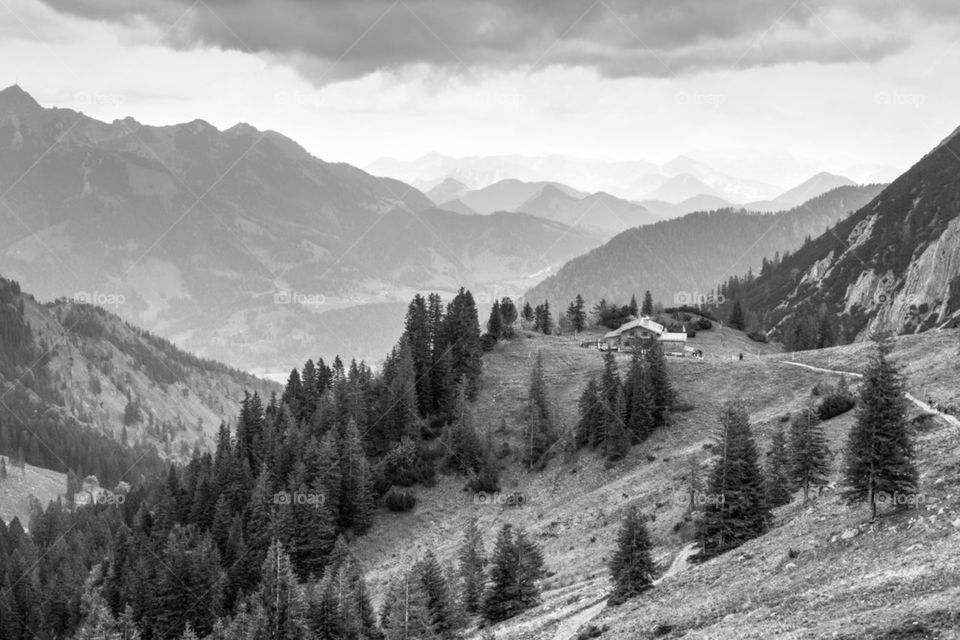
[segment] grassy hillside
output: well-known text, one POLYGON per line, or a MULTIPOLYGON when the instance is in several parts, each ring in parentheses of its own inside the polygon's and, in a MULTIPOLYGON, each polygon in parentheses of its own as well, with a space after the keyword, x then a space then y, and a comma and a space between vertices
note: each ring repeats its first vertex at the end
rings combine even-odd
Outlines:
MULTIPOLYGON (((949 424, 936 418, 916 421, 923 492, 931 498, 922 510, 884 518, 868 526, 869 511, 842 504, 835 484, 805 507, 801 497, 777 511, 776 527, 768 534, 721 558, 689 568, 683 558, 694 531, 684 523, 687 475, 692 459, 705 470, 709 462, 708 445, 722 402, 737 395, 744 397, 759 446, 766 449, 771 432, 785 414, 803 407, 815 383, 836 377, 783 363, 793 357, 726 332, 704 331, 691 343, 703 342, 706 359, 669 359, 673 381, 691 410, 674 415, 674 424, 633 449, 626 458, 610 467, 590 451, 555 458, 544 472, 527 472, 505 455, 501 491, 522 493, 523 506, 513 507, 481 502, 465 490, 463 477, 443 477, 436 487, 417 490, 419 501, 414 512, 380 517, 370 534, 355 542, 354 550, 367 569, 372 586, 378 595, 388 578, 430 549, 452 563, 465 519, 477 515, 490 550, 497 526, 508 522, 526 527, 544 548, 548 569, 542 606, 493 628, 500 640, 572 638, 583 624, 606 628, 601 638, 683 637, 687 638, 852 637, 929 637, 960 622, 959 548, 955 542, 960 528, 960 437, 949 424), (635 504, 650 516, 655 559, 670 575, 644 597, 610 610, 601 602, 609 589, 606 566, 623 509, 635 504), (750 345, 766 353, 739 361, 735 355, 750 345)), ((527 336, 499 346, 485 357, 484 382, 476 408, 482 430, 491 431, 495 442, 517 443, 529 369, 538 349, 543 351, 547 378, 564 429, 574 425, 576 400, 587 377, 601 369, 597 351, 578 347, 576 337, 527 336)), ((942 387, 959 376, 954 357, 943 357, 944 345, 956 345, 959 331, 900 338, 893 356, 903 363, 911 392, 942 387)), ((863 344, 804 354, 802 361, 858 370, 866 360, 863 344)), ((835 480, 839 477, 842 447, 854 416, 850 412, 827 422, 835 480)))
POLYGON ((8 458, 4 457, 7 468, 7 477, 0 480, 0 519, 8 523, 16 516, 24 527, 28 527, 31 507, 35 501, 44 506, 49 502, 63 496, 66 490, 66 474, 60 473, 30 465, 24 465, 23 469, 13 466, 8 458))

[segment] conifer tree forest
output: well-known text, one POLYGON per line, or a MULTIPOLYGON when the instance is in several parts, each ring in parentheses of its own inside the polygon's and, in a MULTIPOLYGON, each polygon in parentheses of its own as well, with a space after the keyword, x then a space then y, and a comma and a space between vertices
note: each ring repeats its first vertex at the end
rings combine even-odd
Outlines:
MULTIPOLYGON (((235 425, 221 424, 214 452, 196 451, 188 463, 153 473, 126 489, 119 503, 78 506, 57 501, 34 511, 28 530, 17 518, 0 528, 0 636, 5 639, 50 638, 313 638, 322 639, 453 638, 473 614, 497 621, 536 604, 544 570, 542 553, 523 531, 504 527, 488 564, 483 538, 475 523, 467 531, 455 574, 429 553, 409 568, 409 574, 392 585, 379 611, 374 611, 362 568, 350 552, 346 541, 367 532, 380 505, 396 488, 432 484, 438 471, 465 474, 477 490, 498 491, 496 461, 472 423, 470 402, 477 392, 482 365, 479 322, 472 294, 463 289, 446 306, 436 293, 410 301, 404 333, 377 375, 364 362, 310 360, 291 372, 283 392, 266 399, 246 393, 235 425), (513 596, 504 591, 505 580, 518 589, 513 596)), ((546 412, 545 389, 534 374, 530 410, 546 412)), ((500 336, 518 315, 510 300, 500 306, 500 336)))

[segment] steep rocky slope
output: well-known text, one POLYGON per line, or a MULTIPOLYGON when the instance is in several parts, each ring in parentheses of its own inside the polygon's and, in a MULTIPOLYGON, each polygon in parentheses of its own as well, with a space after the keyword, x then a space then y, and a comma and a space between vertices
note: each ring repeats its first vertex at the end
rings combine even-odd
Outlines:
POLYGON ((847 337, 862 337, 877 329, 910 333, 955 323, 960 315, 960 135, 956 131, 867 204, 798 250, 768 275, 757 280, 743 297, 748 307, 760 313, 768 313, 773 325, 803 305, 825 306, 840 317, 847 337))

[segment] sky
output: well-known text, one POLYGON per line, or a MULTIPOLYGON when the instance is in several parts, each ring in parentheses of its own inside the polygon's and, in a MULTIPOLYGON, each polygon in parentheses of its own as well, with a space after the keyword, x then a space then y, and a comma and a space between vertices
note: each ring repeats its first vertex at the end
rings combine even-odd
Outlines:
POLYGON ((129 115, 146 124, 169 124, 202 118, 223 129, 241 121, 288 135, 322 159, 364 165, 381 156, 412 159, 432 151, 459 156, 521 154, 664 162, 680 154, 695 157, 732 174, 787 186, 816 171, 830 170, 864 182, 878 172, 902 171, 960 125, 960 8, 954 0, 797 0, 551 0, 259 0, 0 0, 0 85, 19 84, 44 106, 70 107, 107 121, 129 115))

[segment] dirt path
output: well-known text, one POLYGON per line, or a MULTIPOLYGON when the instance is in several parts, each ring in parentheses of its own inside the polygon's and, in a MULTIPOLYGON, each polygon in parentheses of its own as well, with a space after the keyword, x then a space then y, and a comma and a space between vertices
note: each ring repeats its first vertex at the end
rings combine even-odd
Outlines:
MULTIPOLYGON (((554 640, 573 640, 580 629, 600 614, 606 606, 606 598, 603 599, 571 616, 562 622, 555 633, 554 640)), ((680 549, 667 570, 662 576, 654 580, 653 584, 658 585, 664 580, 686 570, 690 565, 689 559, 698 551, 695 543, 690 543, 680 549)))
POLYGON ((608 603, 605 597, 594 604, 584 609, 564 620, 558 627, 553 640, 573 640, 580 628, 588 623, 601 613, 608 603))
MULTIPOLYGON (((960 419, 954 416, 942 412, 934 408, 928 404, 909 393, 905 393, 906 398, 923 411, 935 415, 939 417, 955 428, 960 429, 960 419)), ((855 378, 861 378, 864 376, 860 373, 838 370, 828 369, 791 361, 781 360, 782 363, 803 368, 814 371, 831 374, 843 375, 855 378)))
POLYGON ((653 585, 658 585, 664 580, 686 570, 690 565, 689 559, 698 552, 696 543, 689 543, 678 552, 670 566, 662 576, 654 581, 653 585))

